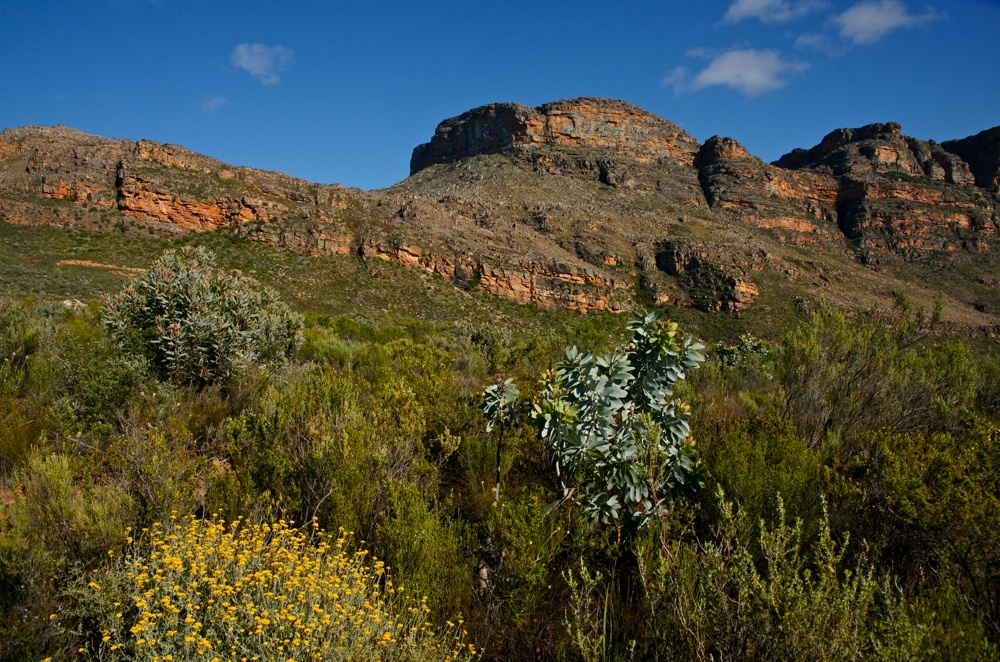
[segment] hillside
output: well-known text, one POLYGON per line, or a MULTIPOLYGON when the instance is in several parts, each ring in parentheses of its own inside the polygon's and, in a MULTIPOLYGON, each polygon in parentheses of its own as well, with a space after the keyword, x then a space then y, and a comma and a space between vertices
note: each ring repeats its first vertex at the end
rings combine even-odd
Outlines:
POLYGON ((314 256, 376 257, 444 277, 462 291, 480 290, 515 302, 587 312, 629 310, 649 303, 766 318, 825 302, 840 307, 886 306, 900 290, 925 306, 943 294, 945 322, 966 333, 995 336, 1000 322, 996 248, 1000 212, 998 130, 938 144, 905 137, 896 123, 833 131, 813 148, 797 150, 768 165, 730 138, 714 137, 702 144, 672 123, 623 102, 584 98, 528 107, 517 104, 490 104, 442 122, 429 142, 414 149, 409 178, 387 189, 367 191, 307 182, 278 173, 231 166, 174 145, 108 139, 61 127, 26 127, 0 132, 0 214, 8 225, 59 226, 155 239, 215 230, 314 256))

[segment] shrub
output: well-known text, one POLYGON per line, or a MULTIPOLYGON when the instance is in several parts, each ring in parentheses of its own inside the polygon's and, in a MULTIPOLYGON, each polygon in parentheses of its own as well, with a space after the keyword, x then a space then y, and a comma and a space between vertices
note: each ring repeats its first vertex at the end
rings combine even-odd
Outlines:
POLYGON ((568 497, 576 487, 591 522, 639 525, 668 508, 671 498, 684 494, 699 482, 696 463, 686 442, 689 434, 689 407, 674 398, 674 385, 703 361, 702 345, 689 337, 681 340, 675 323, 663 322, 655 312, 630 321, 631 340, 609 356, 597 357, 569 347, 565 360, 546 376, 541 398, 531 413, 543 439, 549 440, 555 453, 557 472, 564 471, 572 486, 565 489, 568 497))
POLYGON ((314 526, 310 535, 284 521, 255 525, 236 520, 228 525, 219 519, 199 520, 189 516, 178 520, 172 517, 165 526, 154 525, 138 540, 128 557, 111 569, 88 578, 94 604, 105 605, 100 639, 89 644, 90 652, 108 659, 137 660, 187 660, 199 658, 333 660, 412 660, 461 659, 471 657, 475 648, 464 644, 454 623, 440 633, 425 621, 429 608, 422 603, 408 604, 386 574, 385 566, 362 550, 350 552, 348 533, 332 538, 314 526))
POLYGON ((30 355, 38 351, 40 342, 40 331, 34 324, 24 307, 6 298, 0 298, 0 367, 8 367, 15 370, 21 369, 30 355))
POLYGON ((61 646, 64 638, 51 625, 49 615, 63 610, 58 592, 79 569, 96 567, 106 555, 108 549, 120 547, 124 543, 126 523, 131 520, 130 499, 114 486, 75 481, 70 459, 63 455, 45 455, 36 451, 14 477, 21 488, 9 502, 0 501, 0 659, 41 659, 46 652, 61 646))
MULTIPOLYGON (((720 427, 720 437, 712 444, 699 444, 700 455, 705 464, 712 482, 716 482, 734 502, 744 516, 743 521, 754 530, 761 519, 767 520, 776 508, 776 494, 780 493, 785 498, 791 515, 814 523, 821 513, 821 491, 824 485, 821 461, 798 436, 794 425, 773 414, 749 417, 720 427)), ((710 510, 716 505, 709 492, 705 501, 710 510)), ((752 535, 754 531, 740 531, 741 535, 752 535)), ((807 537, 815 533, 815 529, 808 528, 807 537)))
POLYGON ((951 340, 919 348, 929 337, 922 315, 900 308, 892 316, 877 312, 848 318, 839 312, 827 310, 785 337, 777 368, 778 378, 786 392, 786 408, 803 436, 815 447, 828 438, 843 439, 862 432, 886 427, 897 433, 953 428, 960 415, 973 404, 979 379, 972 353, 960 341, 951 340))
POLYGON ((897 572, 906 583, 919 590, 947 580, 964 592, 966 604, 981 618, 995 639, 1000 636, 1000 522, 1000 428, 978 420, 960 434, 918 434, 896 435, 883 431, 862 436, 850 463, 838 468, 836 494, 849 528, 862 536, 879 552, 883 563, 897 572))
POLYGON ((113 341, 104 336, 99 323, 88 310, 67 318, 58 328, 54 338, 54 352, 44 358, 51 362, 47 367, 51 372, 58 387, 58 412, 64 434, 78 432, 87 427, 100 429, 112 426, 139 399, 142 383, 151 381, 145 362, 141 356, 124 355, 113 341))
POLYGON ((722 502, 720 521, 713 535, 693 543, 678 537, 652 557, 640 551, 643 583, 651 616, 647 636, 642 639, 646 657, 669 650, 675 659, 756 659, 795 660, 917 659, 925 644, 922 626, 913 622, 903 600, 888 581, 879 578, 862 554, 856 565, 845 561, 846 542, 839 545, 833 540, 826 516, 820 518, 818 540, 811 547, 802 543, 802 521, 788 522, 779 498, 775 525, 768 526, 761 522, 757 541, 764 563, 759 567, 748 545, 736 532, 748 529, 744 515, 734 515, 731 506, 722 502))
POLYGON ((160 379, 199 386, 226 380, 246 367, 255 363, 282 362, 294 356, 301 342, 302 318, 279 301, 277 293, 236 271, 228 272, 215 268, 214 255, 200 247, 168 251, 145 273, 129 282, 120 293, 105 300, 106 330, 122 346, 146 355, 160 379))

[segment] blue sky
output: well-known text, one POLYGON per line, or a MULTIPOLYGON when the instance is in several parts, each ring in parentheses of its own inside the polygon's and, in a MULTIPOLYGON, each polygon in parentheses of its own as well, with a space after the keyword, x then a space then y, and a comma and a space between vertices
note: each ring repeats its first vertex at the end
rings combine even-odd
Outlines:
POLYGON ((492 1, 386 2, 118 0, 0 1, 0 128, 32 124, 62 124, 106 136, 176 143, 234 164, 277 170, 314 181, 370 188, 387 186, 407 176, 411 148, 429 139, 438 121, 492 101, 517 101, 531 105, 580 95, 621 98, 675 122, 702 141, 715 134, 734 137, 769 162, 794 147, 810 147, 835 128, 898 120, 906 134, 938 141, 967 136, 1000 123, 1000 0, 729 0, 693 2, 492 1))

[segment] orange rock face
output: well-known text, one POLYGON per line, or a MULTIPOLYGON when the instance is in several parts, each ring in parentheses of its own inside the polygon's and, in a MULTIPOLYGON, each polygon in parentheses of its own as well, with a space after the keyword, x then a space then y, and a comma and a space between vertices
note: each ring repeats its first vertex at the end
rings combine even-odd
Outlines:
POLYGON ((136 177, 122 185, 118 206, 119 210, 132 218, 140 221, 166 224, 188 232, 211 231, 228 224, 226 211, 219 202, 206 202, 184 199, 172 194, 159 192, 151 189, 147 180, 136 177))
POLYGON ((197 232, 210 231, 243 222, 269 221, 274 215, 262 209, 259 201, 245 198, 238 199, 215 197, 204 200, 158 190, 153 181, 136 175, 126 175, 120 178, 117 205, 118 210, 136 221, 172 227, 185 232, 197 232))
POLYGON ((44 197, 50 199, 61 199, 72 200, 78 202, 83 202, 89 199, 93 199, 94 195, 107 191, 103 187, 76 181, 58 181, 50 183, 43 183, 41 187, 41 192, 44 197))
POLYGON ((752 155, 735 140, 716 136, 708 140, 701 148, 696 163, 699 169, 699 177, 709 203, 715 209, 726 212, 739 221, 759 227, 781 231, 780 238, 798 244, 822 241, 836 241, 841 235, 836 223, 838 187, 836 179, 829 175, 807 172, 797 172, 766 164, 752 155))
POLYGON ((530 264, 504 268, 492 267, 479 260, 463 261, 456 258, 441 257, 412 246, 389 247, 380 244, 367 249, 372 255, 407 267, 418 268, 441 275, 452 281, 477 282, 480 289, 515 302, 536 305, 543 308, 563 308, 580 312, 621 311, 624 307, 609 300, 607 293, 616 290, 624 290, 628 287, 623 283, 567 266, 530 264), (464 272, 464 278, 457 278, 459 272, 464 272))

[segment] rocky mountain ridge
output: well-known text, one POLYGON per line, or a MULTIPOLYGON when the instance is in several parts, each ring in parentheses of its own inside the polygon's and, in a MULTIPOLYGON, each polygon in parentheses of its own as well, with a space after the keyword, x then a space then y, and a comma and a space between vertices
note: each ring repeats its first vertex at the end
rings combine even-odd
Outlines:
MULTIPOLYGON (((730 138, 712 137, 703 144, 668 121, 622 101, 582 98, 530 108, 519 104, 489 104, 440 123, 431 140, 413 150, 411 177, 390 188, 370 192, 307 182, 276 173, 228 165, 177 146, 107 139, 60 127, 26 127, 0 132, 0 213, 7 222, 56 224, 95 229, 117 225, 171 233, 227 229, 246 237, 303 252, 377 257, 442 275, 462 288, 479 288, 518 302, 584 311, 629 309, 641 298, 714 311, 741 311, 770 290, 791 288, 847 303, 858 293, 850 281, 892 281, 886 269, 918 271, 955 260, 989 271, 1000 224, 1000 127, 963 139, 939 143, 905 137, 894 122, 832 132, 813 148, 797 150, 768 165, 730 138)), ((951 305, 973 326, 991 325, 997 295, 986 272, 951 305)))

